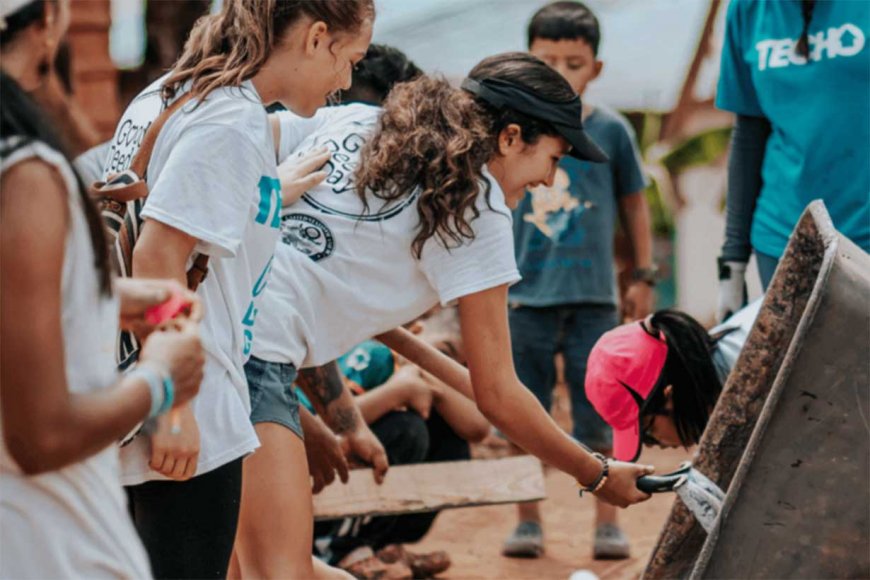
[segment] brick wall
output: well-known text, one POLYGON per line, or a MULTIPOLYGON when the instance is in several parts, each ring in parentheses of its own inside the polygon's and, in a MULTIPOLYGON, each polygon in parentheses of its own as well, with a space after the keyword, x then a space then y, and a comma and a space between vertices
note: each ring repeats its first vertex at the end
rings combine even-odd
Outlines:
POLYGON ((109 29, 111 21, 110 0, 75 0, 71 2, 72 12, 68 39, 72 54, 72 76, 74 96, 94 123, 103 138, 111 137, 120 114, 118 94, 117 72, 109 54, 109 29))

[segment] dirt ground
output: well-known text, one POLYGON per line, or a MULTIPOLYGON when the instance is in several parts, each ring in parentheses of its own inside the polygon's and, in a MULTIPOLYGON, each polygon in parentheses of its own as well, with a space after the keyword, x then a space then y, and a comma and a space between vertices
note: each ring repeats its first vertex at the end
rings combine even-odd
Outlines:
MULTIPOLYGON (((632 558, 619 561, 597 561, 592 558, 592 544, 594 532, 594 500, 590 497, 578 498, 575 482, 570 477, 550 468, 546 475, 547 499, 542 503, 543 524, 546 554, 540 559, 514 559, 500 556, 501 544, 517 523, 515 505, 493 506, 448 510, 439 515, 431 531, 421 543, 409 547, 414 551, 446 550, 452 558, 452 567, 440 578, 459 579, 552 579, 567 580, 574 570, 587 569, 603 579, 637 578, 643 569, 674 501, 674 494, 658 494, 648 501, 620 512, 620 523, 631 542, 632 558)), ((690 456, 685 450, 646 449, 640 460, 655 465, 657 473, 667 473, 690 456)), ((557 389, 555 418, 564 426, 568 423, 564 389, 557 389)))

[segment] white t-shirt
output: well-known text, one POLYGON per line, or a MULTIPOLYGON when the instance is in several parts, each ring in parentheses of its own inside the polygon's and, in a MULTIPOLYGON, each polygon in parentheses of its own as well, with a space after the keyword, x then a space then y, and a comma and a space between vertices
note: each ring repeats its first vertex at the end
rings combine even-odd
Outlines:
MULTIPOLYGON (((205 315, 201 325, 202 339, 207 357, 201 390, 191 405, 200 428, 200 450, 197 475, 213 470, 254 450, 259 444, 250 420, 249 394, 243 367, 250 354, 258 305, 267 282, 278 235, 281 200, 273 138, 267 115, 253 84, 247 81, 240 87, 216 89, 204 101, 194 100, 186 104, 166 122, 156 142, 147 171, 149 194, 142 216, 147 220, 156 220, 199 239, 194 252, 210 254, 208 276, 196 291, 203 303, 205 315)), ((132 101, 118 125, 111 145, 104 176, 127 168, 146 130, 162 108, 159 79, 132 101)), ((125 486, 165 478, 148 467, 150 439, 141 435, 122 450, 125 486)))
MULTIPOLYGON (((126 497, 121 487, 118 448, 112 445, 88 458, 58 470, 34 476, 24 475, 0 439, 0 578, 84 578, 107 577, 139 578, 151 576, 147 557, 126 510, 126 497)), ((71 168, 60 154, 41 143, 31 143, 4 155, 1 172, 21 161, 36 157, 56 167, 67 187, 70 219, 66 238, 61 285, 61 317, 66 381, 70 392, 85 393, 110 387, 117 378, 114 356, 114 341, 118 328, 118 303, 112 298, 101 294, 90 236, 71 168)), ((6 149, 10 139, 0 147, 6 149)))
POLYGON ((310 119, 302 119, 290 113, 280 113, 280 159, 326 145, 333 151, 326 181, 308 191, 299 201, 281 212, 282 243, 277 246, 272 278, 261 307, 261 325, 254 348, 255 357, 274 362, 291 362, 298 367, 317 366, 336 359, 360 341, 413 320, 439 302, 446 305, 463 296, 520 279, 514 256, 511 215, 498 184, 489 177, 491 210, 482 194, 478 198, 479 217, 470 223, 476 237, 448 250, 434 236, 426 242, 419 261, 410 249, 418 227, 417 192, 387 204, 371 195, 367 215, 351 181, 362 145, 375 128, 380 108, 356 104, 323 109, 310 119))
POLYGON ((712 355, 713 361, 719 378, 724 386, 730 372, 734 365, 745 343, 757 317, 763 300, 762 296, 735 313, 726 321, 710 330, 710 335, 715 335, 721 332, 728 331, 717 343, 712 355))

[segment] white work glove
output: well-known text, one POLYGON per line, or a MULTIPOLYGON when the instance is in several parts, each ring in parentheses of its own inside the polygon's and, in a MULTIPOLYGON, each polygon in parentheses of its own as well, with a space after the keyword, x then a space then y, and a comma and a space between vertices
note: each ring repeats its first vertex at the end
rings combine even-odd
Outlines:
POLYGON ((719 290, 716 320, 721 323, 744 306, 747 301, 747 294, 745 280, 747 262, 725 261, 719 258, 719 290))

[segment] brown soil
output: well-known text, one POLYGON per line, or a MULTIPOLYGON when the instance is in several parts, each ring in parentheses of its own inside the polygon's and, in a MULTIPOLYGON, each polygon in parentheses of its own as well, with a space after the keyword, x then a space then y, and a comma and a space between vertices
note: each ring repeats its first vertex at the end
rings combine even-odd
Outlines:
MULTIPOLYGON (((500 553, 502 543, 518 522, 515 505, 493 506, 448 510, 439 515, 431 531, 422 542, 409 548, 414 551, 447 550, 454 564, 440 578, 463 579, 553 579, 566 580, 577 569, 587 569, 603 579, 637 578, 643 570, 670 511, 675 495, 670 493, 654 495, 651 500, 622 511, 619 516, 620 525, 630 539, 632 558, 619 561, 597 561, 592 558, 592 545, 594 533, 594 499, 588 496, 578 497, 576 485, 570 477, 551 468, 546 472, 547 498, 541 505, 546 553, 539 559, 516 559, 503 557, 500 553)), ((668 473, 690 456, 685 450, 646 449, 640 459, 655 466, 658 473, 668 473)), ((566 392, 561 385, 556 389, 554 417, 563 426, 569 424, 566 392)), ((498 450, 478 449, 475 455, 500 455, 498 450)))
MULTIPOLYGON (((674 501, 674 494, 658 494, 648 501, 620 512, 620 524, 631 540, 632 558, 620 561, 597 561, 592 558, 594 507, 592 497, 579 498, 573 480, 568 476, 551 468, 546 477, 548 498, 542 504, 546 553, 539 559, 519 559, 507 558, 500 555, 501 544, 517 523, 516 509, 514 505, 494 506, 449 510, 439 515, 432 530, 422 542, 410 548, 415 551, 447 550, 454 565, 441 577, 456 579, 486 578, 499 579, 566 579, 577 569, 588 569, 602 578, 636 578, 641 574, 674 501)), ((642 460, 655 465, 659 473, 669 472, 688 456, 683 450, 654 450, 645 451, 642 460)))

